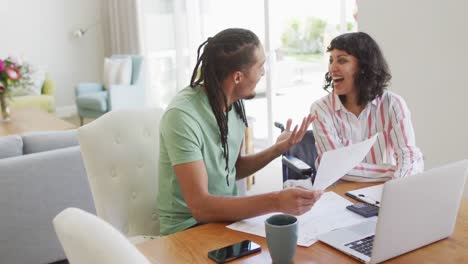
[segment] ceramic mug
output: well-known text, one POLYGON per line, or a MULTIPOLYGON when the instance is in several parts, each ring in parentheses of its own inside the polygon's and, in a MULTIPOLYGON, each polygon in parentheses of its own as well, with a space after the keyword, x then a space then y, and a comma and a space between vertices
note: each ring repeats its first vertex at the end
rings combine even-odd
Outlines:
POLYGON ((265 220, 265 224, 266 238, 269 251, 273 261, 276 264, 286 264, 291 263, 294 257, 296 251, 297 243, 298 221, 296 217, 291 215, 283 214, 278 214, 272 216, 265 220))

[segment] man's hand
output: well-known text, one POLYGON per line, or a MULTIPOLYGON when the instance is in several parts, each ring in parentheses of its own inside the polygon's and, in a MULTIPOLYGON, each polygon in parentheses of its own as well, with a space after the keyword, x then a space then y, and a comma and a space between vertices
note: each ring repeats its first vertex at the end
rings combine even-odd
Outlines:
POLYGON ((305 213, 310 210, 315 203, 320 198, 324 191, 312 191, 297 187, 292 188, 288 188, 280 191, 278 195, 279 205, 278 211, 289 214, 296 215, 301 215, 305 213))
POLYGON ((297 125, 295 126, 293 131, 292 132, 290 131, 292 122, 291 118, 287 120, 286 128, 282 134, 277 138, 276 144, 281 153, 283 153, 287 151, 290 147, 300 142, 305 134, 310 124, 315 120, 315 116, 312 116, 310 113, 307 117, 303 118, 302 124, 301 125, 299 129, 297 125))

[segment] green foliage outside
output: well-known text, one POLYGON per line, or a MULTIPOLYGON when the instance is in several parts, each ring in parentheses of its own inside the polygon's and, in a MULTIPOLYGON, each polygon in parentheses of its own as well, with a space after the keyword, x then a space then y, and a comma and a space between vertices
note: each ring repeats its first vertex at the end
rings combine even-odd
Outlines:
POLYGON ((282 46, 281 49, 287 55, 292 56, 300 60, 316 60, 321 57, 325 49, 323 41, 324 39, 324 33, 326 25, 326 21, 313 17, 309 17, 303 22, 297 19, 291 19, 287 28, 283 33, 281 37, 282 46))
MULTIPOLYGON (((355 23, 351 22, 347 22, 346 26, 347 28, 346 27, 347 32, 357 31, 355 29, 355 28, 357 25, 355 23)), ((340 29, 340 25, 336 25, 336 30, 339 31, 340 29)))

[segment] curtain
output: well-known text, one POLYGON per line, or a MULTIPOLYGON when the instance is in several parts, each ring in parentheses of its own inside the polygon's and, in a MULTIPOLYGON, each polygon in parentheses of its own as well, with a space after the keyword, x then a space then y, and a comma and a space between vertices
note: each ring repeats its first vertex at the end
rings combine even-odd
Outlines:
POLYGON ((140 0, 103 0, 103 7, 104 19, 103 23, 105 28, 106 40, 106 55, 109 56, 115 54, 142 54, 142 46, 139 21, 140 15, 140 7, 139 9, 140 0))
POLYGON ((148 62, 150 86, 148 93, 152 105, 165 107, 178 91, 189 85, 190 79, 196 60, 196 52, 199 45, 209 37, 226 28, 233 27, 242 27, 252 29, 263 39, 263 1, 237 0, 237 8, 233 9, 230 5, 230 0, 141 0, 141 29, 144 54, 148 62), (244 6, 249 6, 250 10, 245 10, 244 6))
POLYGON ((149 105, 155 106, 166 107, 175 94, 184 87, 188 86, 193 67, 196 61, 196 49, 201 42, 202 30, 200 23, 202 13, 201 6, 204 0, 140 0, 141 25, 143 53, 147 61, 149 85, 148 94, 147 92, 149 105))

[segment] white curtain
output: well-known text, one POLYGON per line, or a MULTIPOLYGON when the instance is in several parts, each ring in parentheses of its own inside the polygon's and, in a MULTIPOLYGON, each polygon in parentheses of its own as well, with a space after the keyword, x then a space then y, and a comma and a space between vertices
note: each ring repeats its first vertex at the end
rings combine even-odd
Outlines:
POLYGON ((230 6, 231 0, 140 0, 143 52, 148 62, 150 86, 148 93, 152 105, 165 107, 178 91, 189 85, 190 79, 196 60, 197 47, 207 38, 228 27, 242 27, 252 29, 263 38, 263 1, 237 0, 237 10, 230 6), (249 6, 253 10, 244 10, 243 6, 249 6), (253 21, 260 21, 254 24, 253 21))
POLYGON ((200 22, 202 11, 200 5, 205 0, 140 0, 141 27, 143 47, 143 53, 147 61, 148 69, 148 78, 150 83, 147 95, 149 104, 155 106, 166 107, 174 95, 189 84, 191 75, 196 59, 196 49, 201 41, 202 29, 200 22))
POLYGON ((139 13, 140 9, 139 6, 140 0, 103 0, 103 7, 104 19, 103 23, 105 28, 106 40, 106 54, 109 56, 115 54, 142 54, 142 46, 139 21, 140 17, 139 13))

